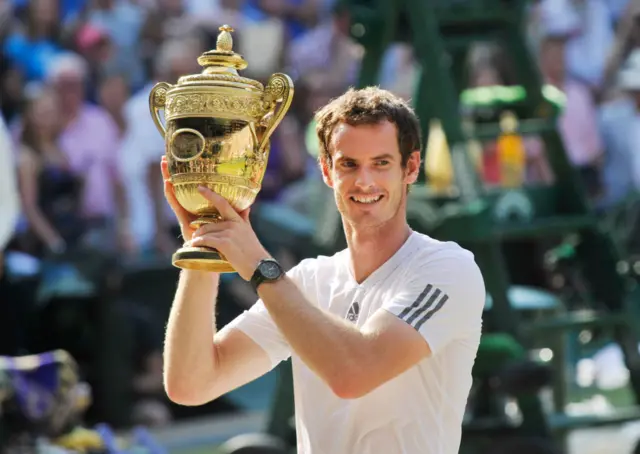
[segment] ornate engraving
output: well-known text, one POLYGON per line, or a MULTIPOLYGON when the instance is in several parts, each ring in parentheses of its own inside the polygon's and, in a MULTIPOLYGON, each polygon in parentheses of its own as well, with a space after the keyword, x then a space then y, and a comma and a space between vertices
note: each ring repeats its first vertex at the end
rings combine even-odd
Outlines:
POLYGON ((237 116, 243 117, 260 118, 266 112, 260 99, 254 97, 244 96, 235 96, 216 94, 186 93, 184 94, 169 95, 165 106, 166 118, 169 120, 177 116, 199 115, 206 116, 215 116, 222 112, 227 115, 231 114, 237 116))
POLYGON ((264 131, 260 140, 259 150, 264 150, 267 145, 271 135, 284 117, 290 106, 292 101, 294 92, 293 83, 290 77, 281 73, 275 73, 269 79, 263 97, 264 103, 264 107, 268 113, 264 116, 269 118, 263 118, 258 122, 264 126, 264 131), (280 103, 279 108, 275 110, 278 103, 280 103))
POLYGON ((276 73, 271 76, 264 91, 264 99, 266 103, 272 104, 278 101, 282 100, 286 92, 288 92, 291 86, 290 80, 287 76, 280 74, 276 73))
POLYGON ((160 109, 165 107, 166 99, 166 95, 169 87, 167 86, 158 86, 154 93, 153 102, 153 103, 155 107, 160 109))

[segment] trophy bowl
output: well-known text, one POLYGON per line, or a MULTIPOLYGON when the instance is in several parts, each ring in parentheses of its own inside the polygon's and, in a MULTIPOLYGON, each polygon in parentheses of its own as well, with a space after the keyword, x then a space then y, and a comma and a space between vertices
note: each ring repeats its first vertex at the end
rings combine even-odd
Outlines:
MULTIPOLYGON (((204 53, 197 60, 204 70, 199 74, 181 76, 176 85, 160 82, 153 87, 149 97, 150 112, 158 129, 165 139, 165 152, 171 181, 178 201, 184 209, 197 217, 192 223, 192 227, 221 220, 220 214, 198 191, 198 186, 205 186, 223 197, 239 212, 251 206, 260 190, 269 157, 270 137, 290 107, 293 96, 293 83, 287 75, 278 73, 271 75, 265 87, 258 81, 239 76, 238 71, 247 67, 247 62, 232 50, 232 28, 225 24, 220 29, 216 49, 204 53), (161 119, 161 111, 164 111, 164 125, 161 119)), ((223 273, 236 271, 218 250, 205 247, 182 247, 173 254, 172 263, 179 268, 223 273)))

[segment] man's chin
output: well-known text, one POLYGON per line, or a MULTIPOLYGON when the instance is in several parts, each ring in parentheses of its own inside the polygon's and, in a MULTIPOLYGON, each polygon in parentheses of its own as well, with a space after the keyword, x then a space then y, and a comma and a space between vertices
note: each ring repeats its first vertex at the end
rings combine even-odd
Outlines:
POLYGON ((381 217, 373 213, 369 212, 361 213, 352 214, 347 217, 347 221, 354 227, 359 228, 373 228, 378 227, 385 224, 388 220, 381 217))

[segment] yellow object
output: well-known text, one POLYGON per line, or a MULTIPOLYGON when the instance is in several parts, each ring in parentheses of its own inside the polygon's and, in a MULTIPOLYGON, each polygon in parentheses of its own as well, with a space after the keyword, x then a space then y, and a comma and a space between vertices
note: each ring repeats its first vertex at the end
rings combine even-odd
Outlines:
POLYGON ((433 119, 430 124, 429 134, 426 152, 425 165, 425 174, 429 185, 435 192, 443 192, 449 190, 453 184, 454 174, 450 151, 446 136, 439 119, 433 119))
POLYGON ((54 444, 60 447, 80 452, 84 452, 92 450, 103 449, 104 447, 104 443, 100 435, 95 431, 80 427, 74 429, 71 433, 53 440, 54 444))
POLYGON ((502 186, 513 188, 522 186, 525 180, 526 158, 526 153, 522 137, 517 133, 518 121, 515 114, 508 111, 502 114, 500 121, 500 126, 502 133, 497 142, 498 161, 500 166, 500 175, 502 186))
MULTIPOLYGON (((205 186, 227 200, 236 211, 244 210, 252 205, 261 189, 269 158, 271 136, 291 106, 294 90, 292 78, 279 72, 268 77, 265 85, 259 81, 241 76, 238 71, 245 69, 248 63, 241 55, 233 51, 232 27, 225 25, 220 27, 215 49, 205 52, 197 60, 203 68, 200 73, 181 76, 176 85, 158 81, 149 94, 150 114, 159 132, 165 138, 165 154, 168 172, 178 203, 196 218, 191 224, 194 229, 205 224, 218 222, 221 218, 217 210, 199 191, 199 186, 205 186)), ((222 273, 235 272, 234 268, 221 253, 213 248, 198 246, 184 246, 173 254, 172 263, 179 268, 222 273)))

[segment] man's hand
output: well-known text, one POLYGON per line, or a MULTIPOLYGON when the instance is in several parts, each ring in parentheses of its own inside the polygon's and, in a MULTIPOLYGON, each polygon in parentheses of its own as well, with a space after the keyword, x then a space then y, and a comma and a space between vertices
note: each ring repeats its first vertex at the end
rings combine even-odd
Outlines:
POLYGON ((259 241, 249 222, 249 208, 239 213, 233 208, 225 198, 205 187, 201 186, 198 191, 219 211, 223 221, 203 225, 194 232, 189 245, 194 246, 203 246, 217 249, 231 264, 244 280, 250 280, 260 261, 270 256, 259 241))
POLYGON ((161 170, 164 182, 164 194, 177 219, 178 220, 182 235, 185 241, 190 241, 195 231, 195 229, 191 227, 191 222, 195 220, 197 217, 193 215, 183 208, 178 201, 175 195, 173 184, 171 183, 170 176, 168 169, 168 163, 164 155, 161 162, 161 170))

